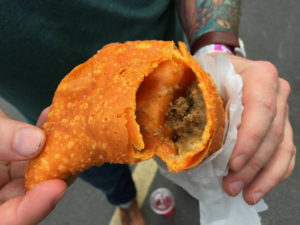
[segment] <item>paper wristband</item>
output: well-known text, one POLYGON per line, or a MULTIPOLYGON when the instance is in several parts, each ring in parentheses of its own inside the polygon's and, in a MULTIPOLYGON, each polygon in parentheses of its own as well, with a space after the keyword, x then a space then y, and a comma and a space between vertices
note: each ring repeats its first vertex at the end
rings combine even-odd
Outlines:
POLYGON ((206 54, 216 52, 222 52, 227 53, 233 55, 233 52, 226 46, 222 44, 210 44, 208 45, 207 45, 199 49, 195 54, 199 54, 198 53, 202 54, 206 54))

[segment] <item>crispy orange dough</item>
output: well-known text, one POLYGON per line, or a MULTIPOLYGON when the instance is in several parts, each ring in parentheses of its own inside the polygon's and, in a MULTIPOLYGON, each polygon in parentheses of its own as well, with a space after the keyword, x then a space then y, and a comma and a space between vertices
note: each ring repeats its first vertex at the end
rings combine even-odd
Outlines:
POLYGON ((73 69, 61 82, 56 90, 47 120, 43 126, 47 138, 44 150, 40 155, 29 162, 26 172, 26 190, 30 189, 35 185, 43 181, 56 178, 65 179, 72 175, 96 165, 100 167, 104 162, 115 163, 127 163, 131 164, 154 157, 156 155, 165 161, 170 171, 179 172, 197 165, 208 155, 220 148, 223 136, 225 120, 223 102, 211 78, 191 56, 183 43, 179 42, 179 49, 176 48, 173 42, 155 41, 135 41, 122 44, 118 43, 109 44, 104 47, 94 56, 82 64, 73 69), (172 132, 165 122, 165 114, 170 103, 174 98, 183 94, 185 90, 194 80, 198 80, 206 106, 206 123, 202 137, 181 148, 186 148, 183 154, 179 154, 178 148, 171 138, 172 132))

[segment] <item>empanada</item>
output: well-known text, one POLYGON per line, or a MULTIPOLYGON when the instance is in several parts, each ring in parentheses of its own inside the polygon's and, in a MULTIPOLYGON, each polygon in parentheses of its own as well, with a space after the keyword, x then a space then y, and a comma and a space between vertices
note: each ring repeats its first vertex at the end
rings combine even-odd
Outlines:
POLYGON ((127 163, 131 164, 157 156, 165 161, 170 171, 179 172, 190 168, 199 164, 204 158, 220 148, 224 132, 225 116, 223 102, 212 79, 191 56, 183 43, 179 43, 178 49, 173 42, 159 41, 133 41, 122 44, 114 43, 105 46, 94 56, 82 64, 74 68, 61 82, 56 90, 47 120, 43 126, 46 136, 45 150, 38 156, 29 162, 26 172, 26 190, 30 189, 35 185, 43 181, 56 178, 66 179, 71 175, 94 166, 101 166, 104 162, 115 163, 127 163))

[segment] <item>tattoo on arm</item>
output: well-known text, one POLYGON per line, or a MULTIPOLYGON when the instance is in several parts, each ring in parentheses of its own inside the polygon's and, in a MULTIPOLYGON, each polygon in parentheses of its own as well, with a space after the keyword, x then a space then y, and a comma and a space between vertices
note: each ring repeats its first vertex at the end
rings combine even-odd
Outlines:
POLYGON ((238 30, 239 23, 240 9, 240 0, 177 0, 177 6, 181 22, 184 29, 189 42, 191 44, 200 36, 205 33, 211 31, 221 31, 235 33, 237 34, 238 30))

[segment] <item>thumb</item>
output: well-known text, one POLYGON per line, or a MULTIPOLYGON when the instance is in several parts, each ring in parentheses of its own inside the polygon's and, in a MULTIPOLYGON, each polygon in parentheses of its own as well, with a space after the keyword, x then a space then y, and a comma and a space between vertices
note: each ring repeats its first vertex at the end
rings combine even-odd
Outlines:
POLYGON ((18 121, 13 120, 9 118, 0 110, 0 160, 7 161, 26 160, 33 157, 39 153, 40 149, 42 149, 45 140, 45 136, 43 131, 36 127, 26 123, 18 121))
POLYGON ((49 180, 51 181, 46 181, 39 184, 22 196, 14 198, 0 205, 0 212, 1 224, 12 225, 10 224, 19 225, 33 225, 37 224, 44 218, 53 210, 55 206, 65 193, 67 187, 66 183, 60 180, 49 180))

